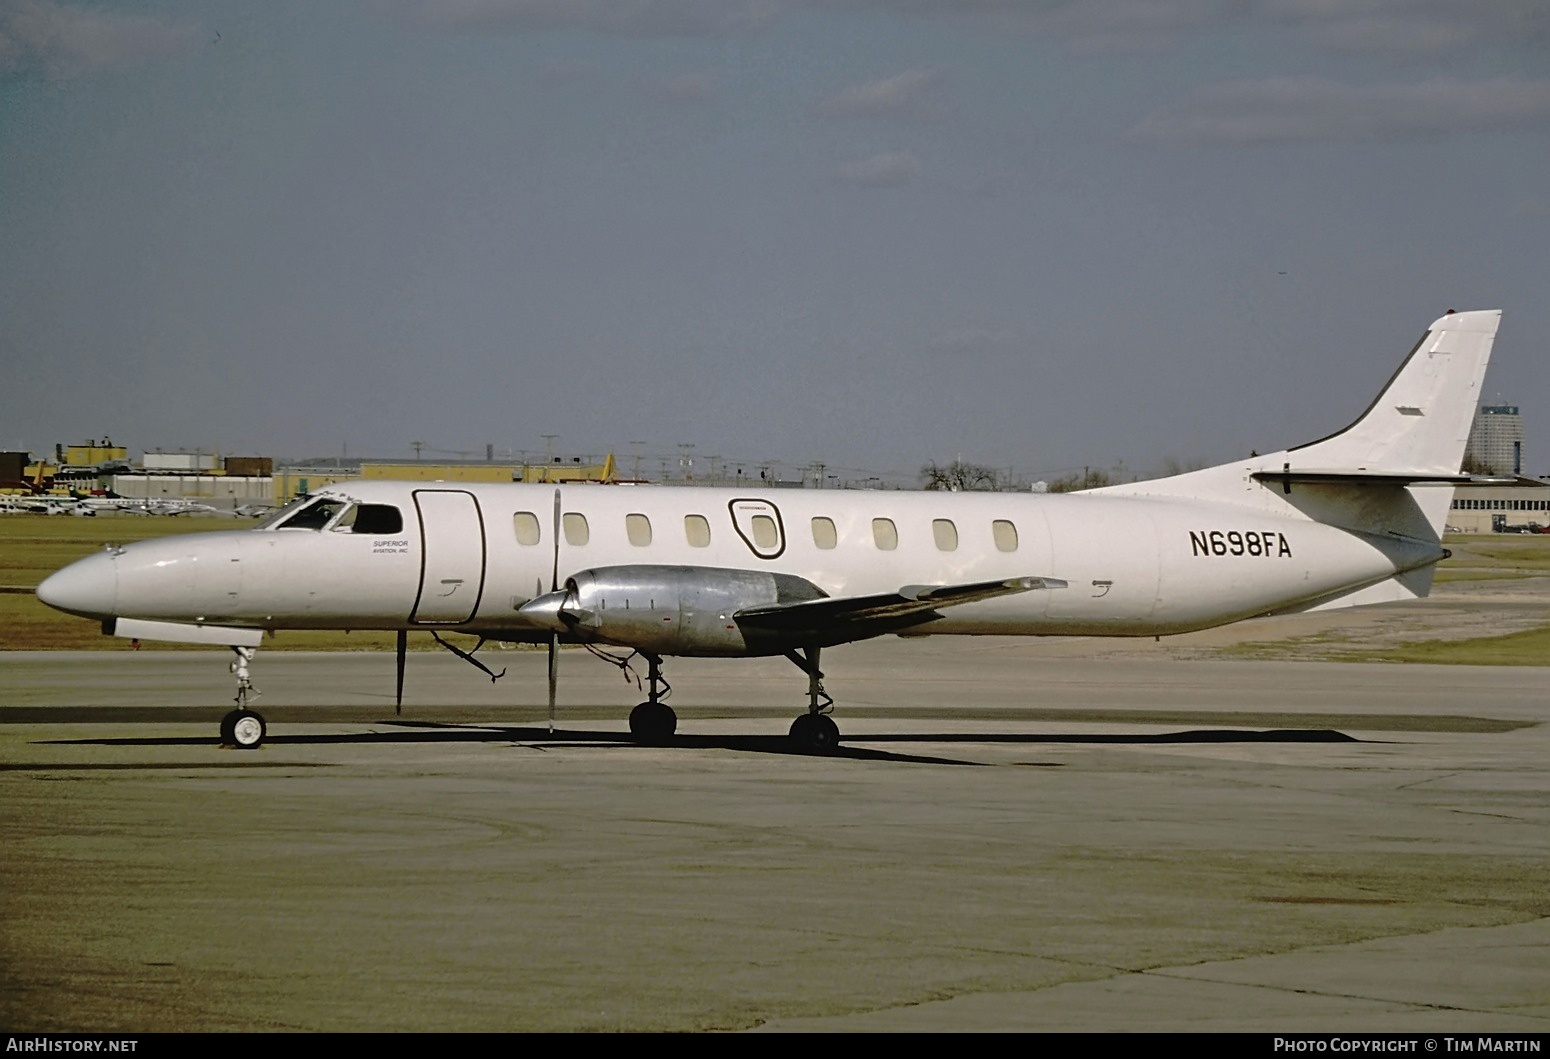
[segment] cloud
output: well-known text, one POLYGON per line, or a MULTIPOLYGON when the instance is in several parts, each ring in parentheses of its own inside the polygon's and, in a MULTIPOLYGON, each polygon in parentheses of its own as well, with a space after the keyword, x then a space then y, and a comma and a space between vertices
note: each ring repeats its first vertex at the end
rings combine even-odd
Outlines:
POLYGON ((923 120, 940 116, 942 109, 931 97, 943 78, 940 71, 931 68, 909 71, 849 88, 821 103, 817 109, 820 114, 831 117, 875 117, 923 120))
POLYGON ((425 24, 457 31, 519 34, 579 30, 626 37, 694 37, 719 36, 762 29, 777 17, 781 7, 773 0, 420 0, 415 7, 425 24))
POLYGON ((1550 81, 1507 78, 1478 81, 1436 79, 1415 84, 1346 85, 1315 78, 1284 78, 1224 84, 1203 89, 1176 109, 1149 117, 1129 133, 1133 140, 1169 146, 1250 146, 1309 141, 1352 142, 1438 137, 1550 124, 1550 81))
POLYGON ((930 348, 937 352, 953 356, 965 356, 984 355, 999 352, 1016 346, 1020 339, 1018 333, 1009 329, 997 329, 975 326, 969 326, 945 332, 932 342, 930 348))
POLYGON ((1301 27, 1320 46, 1340 52, 1387 53, 1402 56, 1436 54, 1482 42, 1526 43, 1550 39, 1550 6, 1542 0, 1491 0, 1487 3, 1461 3, 1456 0, 1259 0, 1251 12, 1271 20, 1301 27))
POLYGON ((663 80, 657 87, 658 94, 664 100, 671 103, 688 104, 705 102, 716 94, 716 83, 710 76, 702 74, 685 74, 663 80))
POLYGON ((1531 220, 1536 221, 1550 219, 1550 198, 1522 198, 1507 209, 1506 216, 1515 220, 1531 220))
POLYGON ((62 78, 84 75, 171 52, 199 38, 202 32, 190 27, 171 26, 153 18, 61 4, 53 0, 0 0, 0 78, 39 76, 62 78))
POLYGON ((905 152, 879 153, 862 161, 841 166, 836 175, 841 182, 864 187, 888 187, 901 186, 912 182, 919 177, 920 163, 915 155, 905 152))
POLYGON ((1232 14, 1252 0, 805 0, 805 6, 831 10, 871 9, 910 17, 955 18, 987 21, 1000 30, 1064 38, 1075 50, 1092 51, 1154 50, 1171 42, 1177 33, 1232 14))
POLYGON ((1015 28, 1064 38, 1074 50, 1086 52, 1123 52, 1158 51, 1170 45, 1185 31, 1206 29, 1213 23, 1230 17, 1242 5, 1223 0, 1071 0, 1011 6, 1002 21, 1015 28))
POLYGON ((1261 0, 804 0, 806 7, 830 10, 870 9, 911 17, 982 19, 1006 30, 1062 39, 1075 51, 1101 52, 1154 51, 1173 45, 1181 38, 1246 26, 1295 27, 1320 47, 1335 51, 1413 56, 1431 54, 1485 42, 1520 44, 1550 40, 1550 5, 1541 0, 1261 0))
POLYGON ((583 82, 595 79, 601 73, 602 67, 597 63, 583 60, 562 58, 553 60, 543 65, 538 72, 538 76, 544 81, 560 84, 583 82))

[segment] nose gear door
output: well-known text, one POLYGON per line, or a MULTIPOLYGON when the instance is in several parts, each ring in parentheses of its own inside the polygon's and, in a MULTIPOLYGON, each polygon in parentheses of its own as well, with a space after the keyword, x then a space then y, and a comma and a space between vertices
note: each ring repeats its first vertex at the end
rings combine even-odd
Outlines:
POLYGON ((729 507, 736 532, 755 555, 764 559, 774 559, 782 554, 785 547, 784 528, 780 513, 773 503, 752 497, 731 500, 729 507))
POLYGON ((414 495, 421 531, 422 571, 419 592, 411 617, 414 622, 428 624, 456 624, 469 620, 476 611, 482 593, 486 562, 486 543, 482 516, 477 500, 470 492, 451 490, 416 490, 414 495))

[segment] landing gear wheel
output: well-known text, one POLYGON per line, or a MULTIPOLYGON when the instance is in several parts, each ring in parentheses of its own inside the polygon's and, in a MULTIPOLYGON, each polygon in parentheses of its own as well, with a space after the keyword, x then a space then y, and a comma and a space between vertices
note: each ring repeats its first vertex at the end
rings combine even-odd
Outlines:
POLYGON ((262 717, 256 712, 240 709, 229 712, 222 720, 220 730, 222 744, 240 749, 256 749, 260 747, 267 733, 267 727, 262 717))
POLYGON ((828 754, 833 752, 839 747, 840 735, 837 725, 829 716, 818 714, 804 714, 796 719, 791 726, 789 736, 796 748, 802 752, 812 754, 828 754))
POLYGON ((670 739, 676 731, 677 718, 675 712, 669 707, 659 702, 647 702, 639 703, 632 711, 629 718, 629 724, 632 735, 641 742, 649 744, 660 744, 670 739))

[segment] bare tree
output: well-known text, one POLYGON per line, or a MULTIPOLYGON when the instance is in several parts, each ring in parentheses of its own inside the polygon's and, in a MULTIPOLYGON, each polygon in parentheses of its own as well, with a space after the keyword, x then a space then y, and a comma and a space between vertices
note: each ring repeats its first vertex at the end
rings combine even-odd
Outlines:
POLYGON ((924 489, 944 491, 1000 491, 1003 487, 1003 476, 996 468, 970 463, 958 459, 944 466, 932 461, 920 469, 920 478, 924 489))
POLYGON ((1476 458, 1471 454, 1466 453, 1461 463, 1460 474, 1479 475, 1493 475, 1497 473, 1495 468, 1483 461, 1476 458))
POLYGON ((1072 492, 1112 485, 1118 480, 1115 473, 1105 469, 1085 467, 1081 473, 1073 472, 1049 483, 1048 491, 1058 493, 1072 492))
POLYGON ((1156 478, 1171 477, 1202 469, 1207 466, 1207 461, 1198 457, 1183 459, 1171 455, 1163 458, 1161 468, 1153 474, 1147 475, 1148 478, 1156 478))

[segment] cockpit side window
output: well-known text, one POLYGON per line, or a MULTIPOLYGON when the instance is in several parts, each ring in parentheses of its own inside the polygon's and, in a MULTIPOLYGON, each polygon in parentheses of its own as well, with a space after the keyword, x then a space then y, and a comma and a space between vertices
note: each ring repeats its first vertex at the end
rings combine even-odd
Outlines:
POLYGON ((308 530, 317 531, 323 529, 347 505, 347 501, 327 498, 317 500, 279 524, 277 528, 283 530, 308 530))
POLYGON ((403 531, 403 519, 399 508, 389 505, 363 503, 355 506, 352 530, 354 534, 381 535, 397 534, 403 531))

